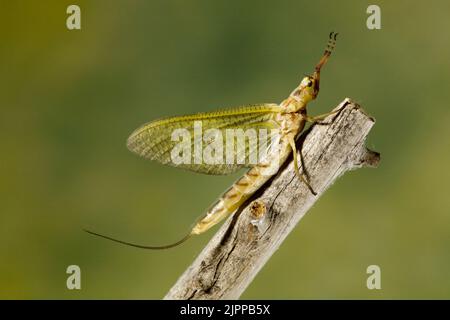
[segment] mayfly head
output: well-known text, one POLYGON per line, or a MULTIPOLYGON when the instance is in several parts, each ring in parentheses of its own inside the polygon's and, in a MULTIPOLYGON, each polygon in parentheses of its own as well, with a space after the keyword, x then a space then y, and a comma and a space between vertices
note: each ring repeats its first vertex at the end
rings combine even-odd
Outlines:
POLYGON ((316 81, 313 76, 307 75, 301 80, 299 86, 294 89, 290 95, 289 98, 282 102, 286 104, 287 111, 290 112, 305 108, 307 103, 314 99, 317 95, 316 88, 316 81))
POLYGON ((296 100, 301 101, 306 104, 307 103, 314 99, 317 95, 315 87, 316 87, 315 83, 316 83, 315 79, 311 76, 305 76, 302 80, 299 86, 295 89, 291 95, 291 96, 296 97, 296 100))

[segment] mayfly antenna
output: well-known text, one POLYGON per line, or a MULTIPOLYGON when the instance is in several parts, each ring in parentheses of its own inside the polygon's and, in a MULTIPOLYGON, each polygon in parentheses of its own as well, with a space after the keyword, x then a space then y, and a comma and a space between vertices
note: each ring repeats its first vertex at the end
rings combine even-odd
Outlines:
POLYGON ((158 246, 153 246, 141 245, 128 242, 120 240, 107 236, 94 232, 84 229, 82 230, 92 235, 96 236, 112 241, 125 245, 143 249, 156 250, 160 250, 172 248, 177 246, 183 243, 189 239, 192 235, 192 233, 187 234, 187 235, 178 241, 174 243, 166 245, 158 246))

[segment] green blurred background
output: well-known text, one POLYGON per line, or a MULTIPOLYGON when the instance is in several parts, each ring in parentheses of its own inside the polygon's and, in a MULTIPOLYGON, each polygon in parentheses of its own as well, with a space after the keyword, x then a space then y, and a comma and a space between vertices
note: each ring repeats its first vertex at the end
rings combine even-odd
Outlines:
POLYGON ((180 247, 166 251, 146 251, 118 245, 86 235, 80 230, 85 227, 135 242, 162 244, 178 239, 227 186, 240 175, 217 177, 186 172, 143 160, 126 150, 125 141, 134 128, 152 119, 256 102, 280 102, 315 65, 322 53, 330 31, 340 31, 337 49, 323 72, 319 99, 309 106, 309 114, 325 113, 347 96, 358 102, 378 120, 368 138, 367 146, 383 154, 379 169, 362 169, 346 174, 321 198, 257 276, 242 298, 450 298, 450 205, 449 188, 450 82, 449 1, 418 2, 406 1, 117 1, 0 1, 0 131, 2 144, 0 158, 0 298, 150 298, 161 299, 217 229, 195 238, 180 247), (66 30, 66 8, 70 3, 81 6, 82 31, 66 30), (82 290, 66 290, 66 268, 73 263, 82 269, 82 290), (366 268, 375 263, 382 269, 382 290, 366 289, 366 268), (379 4, 382 14, 382 30, 367 30, 366 25, 368 4, 379 4))

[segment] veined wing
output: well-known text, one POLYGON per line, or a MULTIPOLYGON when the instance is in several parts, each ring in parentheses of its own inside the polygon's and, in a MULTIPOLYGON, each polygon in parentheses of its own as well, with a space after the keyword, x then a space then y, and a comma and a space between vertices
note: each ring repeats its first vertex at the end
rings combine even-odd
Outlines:
POLYGON ((259 104, 190 115, 174 117, 153 121, 142 126, 133 132, 128 139, 127 146, 129 150, 147 159, 156 160, 164 164, 198 172, 215 175, 230 174, 243 167, 249 167, 257 164, 261 154, 269 150, 272 142, 279 136, 278 125, 274 119, 276 114, 282 110, 278 104, 259 104), (199 127, 202 131, 199 137, 199 127), (254 138, 256 134, 256 143, 254 138))

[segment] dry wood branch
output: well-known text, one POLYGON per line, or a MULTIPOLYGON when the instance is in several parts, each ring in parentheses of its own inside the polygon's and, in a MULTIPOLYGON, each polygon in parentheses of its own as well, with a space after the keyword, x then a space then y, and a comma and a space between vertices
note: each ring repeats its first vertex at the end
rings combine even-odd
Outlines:
POLYGON ((375 121, 358 106, 349 99, 345 99, 337 108, 343 108, 340 112, 325 119, 322 124, 316 124, 298 140, 303 144, 302 153, 312 186, 319 195, 314 196, 295 174, 292 159, 282 168, 275 178, 270 181, 231 217, 224 224, 167 294, 164 299, 237 299, 247 287, 261 268, 268 260, 308 210, 334 181, 346 171, 365 166, 376 167, 381 155, 367 149, 364 145, 365 139, 375 121))

